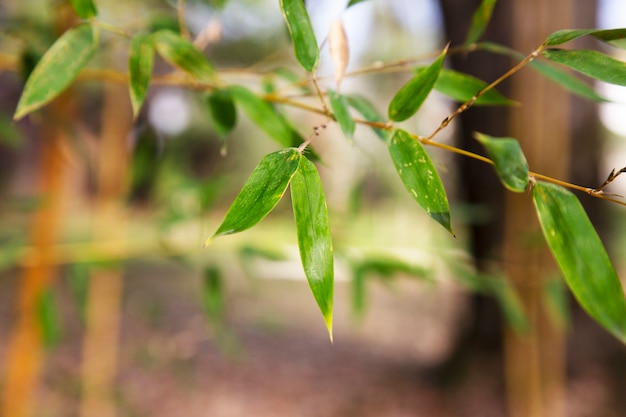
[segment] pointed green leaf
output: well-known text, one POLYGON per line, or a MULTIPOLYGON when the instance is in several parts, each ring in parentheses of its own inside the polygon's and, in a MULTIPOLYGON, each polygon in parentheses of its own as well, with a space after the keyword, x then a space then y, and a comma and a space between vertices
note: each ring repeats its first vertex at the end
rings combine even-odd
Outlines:
POLYGON ((142 106, 148 90, 152 74, 154 55, 154 49, 152 37, 146 34, 136 34, 131 41, 129 52, 129 85, 131 101, 134 116, 137 116, 142 106))
POLYGON ((152 34, 155 48, 162 57, 173 65, 179 68, 198 80, 203 81, 209 81, 213 79, 215 74, 215 70, 204 54, 199 50, 189 41, 178 34, 169 30, 162 30, 152 34))
POLYGON ((563 50, 553 49, 543 51, 543 55, 551 61, 561 64, 590 77, 601 81, 622 86, 626 86, 626 63, 617 60, 609 56, 593 50, 563 50))
POLYGON ((71 4, 75 11, 78 16, 83 19, 88 19, 96 16, 98 12, 93 0, 71 0, 71 4))
MULTIPOLYGON (((487 83, 473 76, 449 69, 443 68, 435 84, 434 89, 447 96, 459 102, 467 102, 488 85, 487 83)), ((491 89, 479 97, 474 103, 474 105, 501 105, 510 106, 518 103, 507 98, 494 89, 491 89)), ((418 73, 424 71, 425 67, 421 67, 414 70, 418 73)))
POLYGON ((497 0, 483 0, 473 15, 471 24, 464 44, 467 45, 473 44, 479 40, 483 34, 490 20, 497 0))
POLYGON ((300 164, 291 182, 291 194, 301 259, 306 277, 315 299, 321 311, 331 339, 332 335, 333 294, 334 282, 333 249, 328 212, 321 181, 315 165, 305 157, 300 154, 300 164))
POLYGON ((506 188, 514 192, 524 192, 528 186, 529 178, 529 170, 527 161, 518 141, 512 138, 497 138, 479 133, 475 133, 475 137, 485 148, 490 159, 493 161, 495 169, 501 181, 506 188))
POLYGON ((348 8, 355 5, 360 3, 366 0, 350 0, 347 5, 346 8, 348 8))
POLYGON ((441 71, 443 63, 447 51, 447 47, 435 61, 421 72, 417 74, 396 93, 389 105, 388 112, 389 118, 394 121, 403 121, 414 115, 419 109, 434 86, 441 71))
POLYGON ((69 86, 96 51, 97 43, 94 28, 88 24, 81 24, 65 32, 48 50, 34 68, 25 85, 13 118, 17 120, 47 104, 69 86))
POLYGON ((295 147, 300 145, 304 141, 301 136, 270 104, 245 87, 239 86, 230 86, 229 90, 235 100, 241 107, 250 119, 262 130, 280 144, 285 147, 295 147))
POLYGON ((626 38, 626 29, 621 28, 619 29, 610 29, 606 30, 592 29, 568 29, 556 31, 548 36, 544 42, 544 46, 555 46, 560 45, 580 37, 588 35, 594 36, 598 39, 608 42, 618 41, 626 38))
POLYGON ((227 136, 235 126, 237 121, 237 114, 233 99, 230 90, 217 90, 208 96, 208 106, 215 131, 222 137, 227 136))
POLYGON ((533 199, 544 236, 557 263, 570 289, 583 308, 599 323, 619 339, 626 344, 626 301, 621 284, 604 247, 599 237, 576 196, 562 187, 538 181, 533 188, 533 199))
POLYGON ((340 126, 343 133, 348 139, 352 140, 356 126, 354 120, 350 114, 347 101, 344 96, 329 89, 328 92, 329 100, 335 117, 340 126))
POLYGON ((280 0, 280 6, 291 36, 297 60, 304 69, 311 72, 316 68, 319 60, 319 50, 314 32, 303 0, 280 0))
POLYGON ((223 281, 220 271, 216 267, 210 266, 205 269, 202 285, 202 304, 206 315, 209 322, 219 322, 223 319, 224 305, 224 294, 222 281, 223 281))
POLYGON ((275 207, 282 197, 291 179, 298 167, 300 155, 296 149, 290 148, 266 155, 259 163, 244 185, 229 209, 222 223, 212 237, 205 242, 205 247, 216 237, 240 232, 248 229, 260 222, 275 207))
POLYGON ((53 348, 59 341, 61 332, 58 308, 51 290, 46 288, 40 295, 37 304, 37 312, 43 343, 48 348, 53 348))
POLYGON ((399 175, 406 188, 418 204, 425 210, 427 214, 439 223, 452 234, 454 234, 451 227, 449 205, 446 193, 440 178, 429 156, 419 141, 415 139, 406 131, 397 129, 389 142, 390 154, 399 175))
MULTIPOLYGON (((359 113, 360 113, 365 120, 369 122, 383 123, 387 122, 369 100, 362 96, 355 94, 345 96, 347 103, 359 113)), ((389 131, 377 128, 372 128, 373 131, 382 139, 386 141, 389 136, 389 131)))

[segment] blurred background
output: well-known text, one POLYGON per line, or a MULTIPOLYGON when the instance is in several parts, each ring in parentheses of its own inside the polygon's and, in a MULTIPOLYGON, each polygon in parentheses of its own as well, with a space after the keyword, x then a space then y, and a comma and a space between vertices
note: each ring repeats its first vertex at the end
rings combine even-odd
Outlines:
MULTIPOLYGON (((53 0, 0 1, 0 416, 103 416, 432 416, 618 416, 625 415, 626 349, 582 312, 567 292, 540 237, 528 195, 507 195, 489 166, 428 148, 448 191, 456 239, 427 217, 407 194, 388 157, 385 143, 363 125, 350 142, 332 122, 313 142, 331 216, 336 268, 334 344, 330 340, 301 269, 288 195, 261 224, 241 234, 220 238, 203 250, 202 243, 215 231, 235 196, 262 156, 281 148, 238 110, 236 129, 223 137, 211 117, 207 93, 157 81, 172 68, 158 58, 147 102, 133 121, 125 78, 129 39, 102 30, 99 50, 72 88, 43 109, 16 123, 11 120, 27 74, 58 35, 78 21, 68 1, 53 0)), ((626 89, 598 84, 596 91, 613 102, 597 104, 576 98, 526 68, 498 89, 521 105, 510 108, 472 108, 439 135, 437 140, 481 153, 471 132, 519 138, 533 171, 592 187, 600 185, 612 169, 626 166, 626 89)), ((317 106, 317 97, 296 84, 307 76, 297 67, 278 2, 269 0, 105 1, 97 1, 98 20, 132 33, 165 28, 180 30, 180 16, 228 84, 241 84, 260 94, 274 92, 317 106)), ((322 89, 334 88, 333 67, 325 40, 332 18, 342 18, 350 45, 349 71, 411 59, 399 72, 376 71, 346 77, 341 91, 367 97, 383 115, 390 99, 411 76, 411 67, 429 63, 447 43, 462 44, 479 0, 370 0, 345 9, 346 1, 306 0, 322 53, 318 76, 322 89)), ((484 38, 528 54, 556 29, 580 27, 626 27, 626 4, 619 0, 501 0, 484 38)), ((580 196, 623 278, 626 265, 623 255, 626 216, 622 207, 580 196)), ((491 82, 515 64, 510 58, 476 52, 451 56, 445 65, 491 82)), ((434 91, 418 114, 401 126, 414 134, 429 135, 459 104, 434 91)), ((275 105, 305 137, 325 119, 320 115, 284 105, 275 105)), ((623 52, 586 40, 574 46, 596 48, 624 59, 623 52)), ((610 192, 626 194, 618 179, 610 192)))

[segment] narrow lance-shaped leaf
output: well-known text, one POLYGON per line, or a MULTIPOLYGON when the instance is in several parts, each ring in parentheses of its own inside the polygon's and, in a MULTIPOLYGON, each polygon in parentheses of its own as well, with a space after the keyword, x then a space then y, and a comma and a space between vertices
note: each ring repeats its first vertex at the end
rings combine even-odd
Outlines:
POLYGON ((475 137, 485 148, 490 159, 493 161, 495 169, 501 181, 506 188, 514 192, 524 192, 528 186, 529 180, 529 170, 526 158, 517 140, 512 138, 497 138, 476 132, 475 137))
MULTIPOLYGON (((443 68, 435 84, 434 89, 447 96, 455 100, 463 103, 468 101, 480 91, 487 87, 487 83, 473 76, 449 69, 443 68)), ((516 102, 507 98, 494 89, 490 89, 474 101, 474 105, 516 105, 516 102)), ((421 67, 414 70, 418 73, 424 71, 425 67, 421 67)))
POLYGON ((152 34, 155 48, 162 57, 173 65, 179 68, 198 80, 203 81, 209 81, 214 78, 215 71, 212 65, 201 51, 196 48, 192 43, 178 34, 169 30, 162 30, 152 34))
MULTIPOLYGON (((369 122, 384 123, 386 122, 382 116, 370 101, 364 97, 356 94, 345 95, 348 104, 364 117, 364 119, 369 122)), ((372 128, 375 133, 383 140, 387 140, 390 134, 387 130, 376 128, 372 128)))
POLYGON ((307 71, 312 72, 318 64, 319 58, 319 50, 314 32, 303 0, 280 0, 280 6, 289 30, 294 47, 296 57, 301 66, 307 71))
POLYGON ((350 0, 347 5, 346 8, 348 8, 355 5, 365 1, 367 0, 350 0))
POLYGON ((71 0, 71 4, 75 11, 78 16, 83 19, 88 19, 97 15, 97 9, 93 1, 94 0, 71 0))
POLYGON ((533 199, 544 236, 557 263, 570 289, 583 308, 600 324, 626 344, 626 301, 620 281, 601 241, 578 199, 570 192, 559 186, 538 181, 533 188, 533 199))
POLYGON ((421 72, 417 74, 396 93, 389 105, 388 110, 388 116, 393 121, 403 121, 414 115, 419 109, 434 86, 441 71, 444 59, 447 51, 447 47, 435 61, 421 72))
POLYGON ((418 204, 424 209, 426 213, 454 235, 451 226, 449 205, 446 193, 440 178, 429 156, 419 141, 415 140, 410 134, 403 130, 397 129, 389 142, 389 151, 397 171, 406 188, 418 204))
POLYGON ((349 50, 348 41, 341 18, 335 18, 331 23, 328 39, 331 59, 332 59, 334 65, 336 88, 338 92, 340 90, 341 83, 345 75, 349 60, 349 50))
POLYGON ((332 321, 334 281, 333 250, 328 212, 321 181, 315 165, 305 157, 300 154, 300 164, 291 181, 291 194, 301 259, 306 277, 315 299, 320 309, 332 342, 332 321))
POLYGON ((47 104, 68 87, 95 53, 97 44, 94 28, 88 24, 82 24, 65 32, 48 50, 37 64, 31 73, 26 83, 13 118, 17 120, 47 104))
POLYGON ((213 122, 214 130, 222 137, 227 136, 235 126, 237 121, 237 114, 233 99, 230 90, 221 89, 215 91, 209 95, 207 100, 211 118, 213 122))
POLYGON ((565 50, 552 49, 543 51, 543 55, 550 60, 566 66, 572 69, 590 77, 601 81, 622 86, 626 86, 626 63, 615 59, 609 56, 593 50, 565 50))
POLYGON ((61 331, 58 308, 55 302, 54 295, 50 289, 45 289, 40 295, 37 301, 37 310, 40 329, 43 341, 47 348, 51 348, 55 346, 59 340, 61 331))
POLYGON ((205 247, 216 237, 240 232, 248 229, 260 222, 278 203, 282 197, 291 179, 298 167, 300 154, 296 149, 290 148, 266 155, 259 163, 244 185, 229 209, 222 223, 214 234, 205 243, 205 247))
POLYGON ((347 101, 344 96, 329 89, 328 91, 328 95, 333 112, 336 119, 340 126, 343 133, 348 139, 352 140, 356 126, 354 120, 350 114, 347 101))
POLYGON ((484 32, 490 20, 497 0, 483 0, 473 15, 471 24, 464 44, 469 45, 478 41, 484 32))
POLYGON ((626 38, 626 28, 621 28, 619 29, 566 29, 557 31, 549 35, 544 42, 544 46, 555 46, 560 45, 583 36, 590 35, 603 41, 610 42, 622 40, 626 38))
POLYGON ((130 80, 129 87, 132 107, 134 116, 138 115, 147 94, 152 74, 154 55, 154 50, 152 38, 149 34, 136 34, 133 38, 130 44, 129 57, 129 76, 130 80))
POLYGON ((228 89, 234 99, 241 107, 250 119, 262 130, 269 136, 284 147, 295 147, 300 145, 303 141, 301 135, 267 102, 245 87, 239 86, 232 86, 228 89))

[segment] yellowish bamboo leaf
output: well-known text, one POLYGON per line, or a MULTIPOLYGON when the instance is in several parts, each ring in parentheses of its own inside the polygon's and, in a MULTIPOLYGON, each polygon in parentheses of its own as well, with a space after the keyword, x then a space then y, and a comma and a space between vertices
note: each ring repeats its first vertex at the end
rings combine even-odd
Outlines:
POLYGON ((345 75, 349 60, 349 51, 348 40, 344 28, 342 20, 339 18, 335 18, 331 24, 328 38, 331 58, 334 64, 335 72, 336 89, 339 93, 341 83, 345 75))

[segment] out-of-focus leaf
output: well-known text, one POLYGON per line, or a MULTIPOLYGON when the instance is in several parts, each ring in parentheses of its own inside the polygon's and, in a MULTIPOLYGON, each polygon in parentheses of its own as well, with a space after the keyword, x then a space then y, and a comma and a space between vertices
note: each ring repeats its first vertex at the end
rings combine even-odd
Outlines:
POLYGON ((626 28, 621 28, 619 29, 610 29, 606 30, 594 29, 566 29, 557 31, 549 35, 544 42, 544 46, 555 46, 560 45, 583 36, 590 35, 606 42, 611 42, 626 39, 626 28))
POLYGON ((147 31, 151 33, 158 32, 164 30, 173 31, 171 32, 180 33, 180 23, 177 18, 173 15, 161 13, 156 13, 151 16, 148 26, 147 31))
POLYGON ((40 295, 37 304, 37 315, 44 345, 48 348, 53 348, 58 342, 60 338, 60 323, 58 309, 52 291, 49 289, 45 289, 40 295))
POLYGON ((397 129, 389 142, 389 151, 399 176, 410 194, 426 213, 454 235, 451 226, 449 205, 446 193, 440 178, 429 156, 419 141, 410 136, 406 131, 397 129))
POLYGON ((280 144, 285 147, 293 147, 298 146, 304 141, 301 136, 285 119, 281 117, 271 105, 251 91, 244 87, 240 86, 230 86, 229 90, 235 100, 241 107, 250 119, 262 130, 280 144))
MULTIPOLYGON (((300 76, 291 70, 284 67, 280 67, 273 70, 273 73, 285 80, 291 84, 297 84, 300 80, 300 76)), ((299 87, 302 92, 308 93, 312 91, 307 85, 302 85, 299 87)))
POLYGON ((343 133, 349 140, 352 140, 356 126, 354 120, 350 114, 347 101, 344 96, 329 89, 328 94, 329 100, 335 117, 340 126, 343 133))
POLYGON ((95 53, 97 44, 94 28, 88 24, 82 24, 67 31, 60 37, 54 43, 38 63, 30 75, 25 85, 13 119, 17 120, 45 105, 67 88, 95 53))
POLYGON ((483 34, 490 20, 497 0, 483 0, 473 15, 471 24, 464 44, 469 45, 478 41, 483 34))
POLYGON ((559 186, 538 181, 533 188, 533 199, 544 236, 559 267, 570 289, 578 301, 588 314, 620 340, 626 343, 626 301, 620 281, 601 241, 578 199, 570 192, 559 186))
POLYGON ((334 64, 336 87, 337 91, 340 91, 340 87, 348 66, 349 60, 349 47, 347 38, 341 18, 337 17, 332 21, 328 37, 329 46, 331 58, 334 64))
POLYGON ((307 71, 312 72, 317 66, 319 59, 319 50, 314 32, 303 0, 280 0, 281 9, 289 30, 293 42, 296 57, 301 66, 307 71))
POLYGON ((208 96, 208 106, 215 131, 221 136, 224 137, 228 135, 236 125, 237 119, 237 115, 235 105, 230 90, 222 89, 221 90, 217 90, 208 96))
POLYGON ((68 284, 75 302, 78 307, 80 319, 84 322, 85 320, 86 309, 87 301, 87 293, 89 281, 90 266, 86 264, 74 264, 69 268, 68 284))
MULTIPOLYGON (((355 94, 350 95, 345 95, 348 104, 363 116, 364 119, 369 122, 385 123, 386 121, 369 100, 362 96, 355 94)), ((382 140, 386 140, 389 136, 389 131, 377 128, 371 128, 382 140)))
POLYGON ((443 63, 447 51, 447 47, 435 61, 418 74, 417 74, 396 93, 389 105, 388 110, 389 119, 396 121, 403 121, 414 115, 419 109, 434 86, 441 71, 443 63))
POLYGON ((321 181, 315 165, 301 154, 299 166, 291 181, 291 195, 299 247, 302 263, 307 280, 316 301, 320 309, 332 342, 334 274, 333 259, 333 249, 328 212, 321 181))
POLYGON ((162 57, 173 65, 184 71, 199 81, 211 81, 214 77, 215 71, 212 65, 201 51, 196 48, 192 43, 178 34, 169 30, 161 30, 152 34, 155 49, 162 57))
POLYGON ((136 34, 131 41, 129 52, 129 75, 130 81, 129 85, 131 101, 134 116, 137 117, 142 106, 148 90, 152 74, 154 55, 154 50, 152 36, 145 34, 136 34))
POLYGON ((542 52, 545 57, 554 62, 561 64, 590 77, 601 81, 622 86, 626 86, 626 63, 615 59, 609 56, 593 50, 568 50, 550 49, 542 52))
POLYGON ((294 174, 298 168, 300 158, 300 154, 297 149, 289 148, 265 156, 259 163, 244 185, 229 209, 222 223, 214 234, 205 243, 205 247, 216 237, 243 231, 255 225, 265 217, 275 207, 282 197, 294 174))
MULTIPOLYGON (((593 88, 568 72, 548 62, 534 60, 529 63, 532 68, 547 78, 555 82, 567 90, 581 97, 599 102, 605 102, 609 100, 597 94, 593 88)), ((483 42, 479 44, 479 48, 483 50, 511 57, 520 60, 524 59, 524 55, 514 50, 501 45, 488 42, 483 42)))
MULTIPOLYGON (((487 83, 473 76, 452 70, 443 68, 435 84, 434 89, 447 96, 455 100, 463 103, 468 101, 476 95, 480 91, 487 87, 487 83)), ((494 89, 491 89, 479 97, 474 103, 474 105, 503 105, 508 106, 517 104, 518 103, 507 98, 494 89)), ((416 69, 417 73, 423 71, 424 67, 416 69)))
POLYGON ((570 317, 567 293, 564 282, 561 276, 557 275, 546 279, 544 283, 544 298, 550 318, 555 325, 562 329, 566 329, 570 323, 570 317))
POLYGON ((9 116, 3 113, 0 113, 0 145, 6 145, 15 148, 20 144, 22 138, 20 133, 13 122, 9 116))
POLYGON ((75 11, 78 16, 83 19, 88 19, 97 15, 97 8, 92 0, 71 0, 71 4, 75 11))
POLYGON ((511 191, 516 192, 524 192, 528 186, 529 180, 529 170, 527 161, 518 141, 512 138, 497 138, 476 132, 475 137, 485 148, 489 157, 494 163, 495 170, 504 186, 511 191))
POLYGON ((367 0, 350 0, 347 5, 346 8, 348 8, 355 5, 365 1, 367 0))
POLYGON ((527 317, 520 299, 516 291, 506 279, 495 277, 487 277, 486 280, 490 286, 490 292, 497 300, 501 308, 507 322, 515 331, 521 334, 527 333, 530 329, 531 325, 527 317))
POLYGON ((222 277, 220 271, 215 267, 207 267, 204 272, 202 287, 202 304, 208 321, 213 322, 219 322, 222 318, 224 310, 224 299, 222 277))

